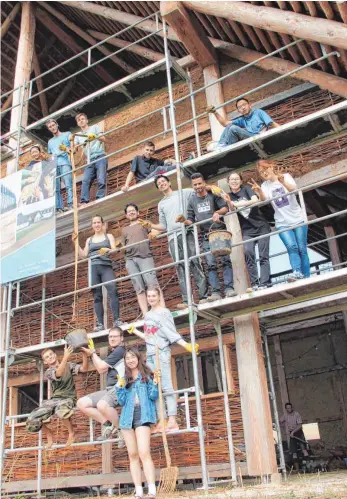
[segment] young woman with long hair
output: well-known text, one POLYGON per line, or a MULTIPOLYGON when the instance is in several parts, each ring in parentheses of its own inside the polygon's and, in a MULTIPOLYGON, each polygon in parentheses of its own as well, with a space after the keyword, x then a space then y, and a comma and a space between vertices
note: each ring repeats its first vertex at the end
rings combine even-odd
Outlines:
MULTIPOLYGON (((91 286, 116 279, 112 267, 112 260, 108 254, 111 250, 116 249, 116 243, 113 235, 106 232, 103 218, 99 215, 95 215, 92 219, 92 228, 94 232, 93 236, 89 237, 86 241, 84 249, 80 247, 78 253, 80 258, 91 258, 90 262, 91 268, 91 286)), ((97 323, 95 331, 102 331, 104 328, 104 313, 102 291, 102 287, 91 288, 94 299, 94 308, 97 318, 97 323)), ((114 327, 119 327, 122 323, 119 319, 119 300, 117 290, 116 282, 105 284, 110 300, 111 308, 114 320, 114 327)), ((76 236, 73 234, 72 238, 74 242, 76 236)))
POLYGON ((250 184, 261 200, 270 200, 275 212, 275 221, 276 229, 288 229, 278 235, 286 247, 293 273, 289 276, 288 281, 292 282, 302 278, 310 277, 310 264, 307 247, 308 226, 295 227, 304 222, 304 213, 297 200, 295 194, 289 194, 293 191, 297 189, 296 183, 291 175, 287 173, 283 174, 279 172, 275 161, 265 160, 259 160, 257 163, 257 168, 263 181, 260 187, 253 179, 250 184))
MULTIPOLYGON (((148 303, 151 308, 144 316, 144 331, 143 333, 132 326, 128 329, 128 333, 133 333, 145 340, 147 352, 147 364, 153 371, 156 367, 156 344, 159 348, 159 357, 161 377, 161 382, 163 393, 168 393, 174 390, 172 382, 171 369, 171 353, 170 344, 176 343, 185 348, 188 352, 192 353, 192 345, 184 340, 181 335, 177 332, 171 312, 166 308, 161 305, 161 292, 159 287, 152 287, 147 289, 147 299, 148 303)), ((166 404, 168 420, 166 431, 175 431, 179 429, 176 419, 177 411, 177 399, 175 393, 164 397, 166 404)), ((153 432, 159 432, 164 430, 160 422, 153 432)), ((157 401, 157 414, 160 415, 159 403, 157 401)), ((195 345, 196 352, 198 352, 198 344, 195 345)), ((164 407, 164 416, 166 419, 165 409, 164 407)))
MULTIPOLYGON (((228 182, 230 189, 229 194, 223 192, 221 196, 227 203, 230 210, 248 207, 237 213, 241 228, 243 240, 246 241, 255 237, 269 234, 271 231, 270 225, 258 207, 253 207, 259 200, 256 194, 251 187, 242 183, 242 178, 240 174, 236 172, 232 172, 228 178, 228 182)), ((256 241, 252 241, 244 244, 245 259, 251 283, 251 287, 249 291, 265 288, 271 286, 270 275, 269 250, 269 236, 256 241), (259 277, 255 250, 256 244, 258 246, 260 265, 260 279, 259 277)))
POLYGON ((135 492, 134 499, 143 499, 142 477, 140 459, 142 463, 144 472, 148 485, 148 498, 155 498, 156 494, 155 477, 155 470, 150 451, 151 425, 156 423, 156 415, 155 402, 158 398, 159 394, 158 389, 158 378, 160 374, 156 371, 152 372, 144 362, 141 353, 133 347, 126 350, 125 357, 125 379, 119 378, 116 387, 118 402, 123 407, 120 418, 120 425, 127 449, 130 462, 130 470, 135 486, 135 492))

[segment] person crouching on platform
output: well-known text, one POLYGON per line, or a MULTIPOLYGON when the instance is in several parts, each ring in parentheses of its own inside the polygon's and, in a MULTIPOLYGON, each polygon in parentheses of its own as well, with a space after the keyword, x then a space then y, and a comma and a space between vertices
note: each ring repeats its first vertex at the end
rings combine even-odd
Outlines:
POLYGON ((270 116, 263 110, 259 109, 252 109, 252 106, 246 98, 241 98, 236 101, 236 108, 241 116, 231 121, 226 118, 217 112, 214 106, 209 106, 206 111, 213 114, 221 125, 225 127, 225 128, 218 142, 209 142, 207 145, 207 151, 209 152, 222 149, 230 145, 256 135, 263 133, 269 129, 279 127, 280 125, 274 122, 270 116))
MULTIPOLYGON (((259 202, 259 198, 249 185, 242 185, 242 179, 240 173, 234 172, 229 175, 227 180, 230 188, 230 194, 223 192, 221 195, 222 199, 226 202, 230 211, 241 208, 247 208, 237 213, 242 233, 243 242, 244 241, 271 233, 270 225, 262 213, 259 207, 252 206, 259 202)), ((245 259, 251 283, 251 288, 247 288, 247 292, 255 291, 259 289, 264 289, 271 287, 269 255, 269 249, 270 237, 265 237, 257 241, 245 242, 244 247, 245 259), (259 277, 255 249, 256 245, 258 245, 260 268, 260 280, 259 277)))
MULTIPOLYGON (((112 250, 116 249, 116 243, 113 235, 105 232, 105 227, 103 218, 99 215, 95 215, 92 219, 92 228, 94 232, 93 236, 87 238, 84 249, 79 246, 78 253, 80 258, 91 258, 91 281, 90 285, 92 286, 114 280, 115 277, 112 266, 112 261, 108 253, 112 250)), ((94 300, 94 308, 97 318, 97 324, 94 331, 100 331, 104 330, 104 312, 102 290, 102 286, 92 288, 94 300)), ((110 300, 111 308, 114 320, 114 327, 119 327, 122 323, 119 319, 119 301, 116 282, 112 282, 105 284, 110 300)), ((73 243, 76 238, 76 234, 72 234, 73 243)))
POLYGON ((310 264, 307 247, 308 226, 295 227, 304 222, 304 213, 297 200, 295 194, 289 194, 298 188, 292 176, 288 173, 283 174, 278 172, 276 162, 268 160, 259 160, 256 166, 263 181, 260 187, 253 179, 249 184, 256 193, 261 201, 270 200, 276 197, 271 203, 274 210, 275 225, 277 230, 284 229, 288 229, 278 235, 286 247, 292 269, 292 273, 288 277, 288 282, 293 282, 299 279, 305 278, 310 276, 310 264))
POLYGON ((105 156, 105 137, 100 135, 101 131, 98 125, 89 125, 87 115, 84 113, 78 113, 75 118, 77 124, 83 134, 87 135, 87 137, 75 136, 75 149, 83 147, 85 151, 85 156, 88 164, 85 166, 83 176, 82 183, 80 204, 82 205, 89 203, 90 195, 90 189, 92 184, 95 179, 97 180, 98 188, 96 195, 96 199, 99 199, 105 196, 108 162, 105 156))
MULTIPOLYGON (((170 344, 176 343, 183 347, 190 353, 192 353, 192 345, 184 340, 181 335, 177 332, 171 312, 166 308, 161 306, 160 301, 161 297, 159 287, 147 289, 147 297, 148 303, 151 308, 144 316, 144 331, 143 333, 132 326, 127 330, 131 334, 135 334, 146 342, 147 358, 147 364, 153 372, 156 367, 156 344, 159 348, 159 358, 163 393, 169 393, 174 391, 171 373, 171 353, 170 344)), ((165 431, 177 431, 179 427, 176 420, 177 410, 177 403, 176 394, 164 396, 166 402, 168 421, 165 431)), ((160 422, 152 432, 156 433, 164 430, 160 422)), ((159 401, 157 404, 157 413, 159 417, 160 412, 159 401)), ((196 353, 198 353, 199 344, 195 344, 196 353)))
POLYGON ((148 140, 144 145, 142 155, 135 156, 132 162, 131 169, 122 188, 122 191, 127 192, 133 179, 138 183, 161 174, 166 173, 176 168, 176 164, 175 160, 170 158, 165 160, 154 157, 155 151, 155 144, 148 140))
MULTIPOLYGON (((110 329, 108 337, 109 346, 111 347, 111 351, 105 359, 101 359, 93 349, 81 347, 81 350, 85 352, 91 359, 98 373, 101 374, 107 373, 106 382, 106 389, 91 393, 81 398, 77 402, 77 406, 82 412, 102 425, 102 430, 101 435, 98 440, 105 440, 111 438, 112 434, 117 432, 118 426, 118 413, 116 409, 118 403, 115 388, 117 381, 117 376, 124 377, 124 359, 125 349, 123 345, 123 331, 118 327, 110 329)), ((121 442, 118 447, 122 447, 121 442)))
POLYGON ((128 348, 125 354, 125 378, 119 377, 116 387, 117 396, 119 403, 123 407, 120 418, 120 426, 128 452, 130 463, 130 469, 135 488, 135 492, 134 499, 143 499, 142 477, 140 460, 142 461, 143 469, 148 486, 148 494, 146 497, 154 499, 156 495, 155 476, 155 470, 150 451, 151 425, 156 423, 156 419, 155 402, 158 398, 159 394, 158 389, 158 380, 160 373, 156 371, 152 372, 144 362, 141 353, 135 348, 128 348))
POLYGON ((49 418, 55 414, 62 422, 68 431, 68 439, 65 446, 70 446, 74 441, 75 437, 74 430, 71 420, 76 404, 76 391, 73 376, 80 372, 85 374, 88 370, 88 356, 86 352, 82 352, 82 365, 68 361, 73 351, 72 346, 65 346, 63 359, 59 363, 56 353, 51 349, 44 349, 41 356, 44 363, 48 368, 45 373, 45 377, 51 382, 52 392, 52 397, 48 400, 44 400, 42 404, 31 412, 26 421, 26 428, 29 433, 37 433, 42 429, 47 438, 47 448, 51 447, 53 443, 53 438, 52 431, 45 423, 49 418))

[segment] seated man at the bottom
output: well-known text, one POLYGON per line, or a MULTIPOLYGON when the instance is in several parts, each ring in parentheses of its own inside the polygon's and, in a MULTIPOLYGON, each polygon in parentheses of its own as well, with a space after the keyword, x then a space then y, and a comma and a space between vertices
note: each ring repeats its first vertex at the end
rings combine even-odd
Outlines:
POLYGON ((55 414, 62 422, 67 429, 69 435, 66 445, 68 446, 72 444, 74 440, 74 429, 71 420, 76 404, 76 391, 73 376, 81 372, 87 372, 88 368, 88 355, 83 351, 82 356, 83 360, 82 365, 68 361, 73 351, 72 346, 65 346, 63 358, 59 361, 55 352, 51 349, 44 349, 41 355, 43 361, 48 367, 45 373, 45 377, 51 382, 52 390, 52 398, 48 400, 44 400, 42 405, 32 411, 26 422, 26 430, 32 433, 37 433, 42 429, 47 438, 47 448, 51 447, 53 442, 52 430, 45 423, 49 418, 55 414))

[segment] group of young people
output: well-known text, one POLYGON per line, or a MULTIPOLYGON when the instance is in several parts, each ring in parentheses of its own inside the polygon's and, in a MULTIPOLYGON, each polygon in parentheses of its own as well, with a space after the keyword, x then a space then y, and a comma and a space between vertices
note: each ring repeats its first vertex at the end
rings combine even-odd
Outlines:
MULTIPOLYGON (((148 498, 154 498, 156 494, 155 479, 155 470, 150 451, 151 433, 170 432, 179 430, 176 418, 177 414, 177 400, 173 390, 171 371, 171 344, 177 343, 192 354, 192 345, 186 342, 177 331, 170 311, 161 305, 161 291, 157 286, 147 289, 146 296, 150 309, 144 316, 144 332, 138 330, 132 325, 127 326, 128 333, 136 335, 146 342, 146 360, 136 347, 125 348, 123 332, 120 327, 111 327, 108 337, 110 352, 105 359, 99 358, 92 341, 88 347, 81 347, 82 355, 82 365, 69 360, 73 352, 72 346, 66 346, 61 362, 52 348, 42 351, 42 359, 47 367, 45 375, 52 385, 52 397, 44 402, 27 417, 26 427, 29 432, 36 433, 42 429, 47 438, 47 448, 52 446, 54 437, 51 429, 47 424, 50 417, 55 414, 68 430, 67 446, 71 445, 75 439, 75 433, 71 418, 76 407, 84 414, 101 424, 101 436, 96 440, 103 441, 117 437, 119 448, 126 446, 130 462, 130 469, 135 485, 135 499, 143 498, 141 467, 142 463, 148 486, 148 498), (88 372, 88 358, 92 361, 94 367, 99 374, 106 374, 106 389, 88 394, 77 400, 73 375, 88 372), (164 425, 160 420, 159 393, 158 389, 159 379, 165 399, 164 414, 164 425), (159 366, 156 360, 157 348, 159 352, 159 366)), ((195 344, 196 353, 200 345, 195 344)))
MULTIPOLYGON (((69 435, 67 444, 71 444, 75 438, 71 417, 76 406, 86 415, 101 424, 100 440, 106 440, 116 435, 121 447, 123 438, 128 451, 136 499, 143 498, 140 460, 150 489, 148 497, 155 497, 155 471, 150 452, 151 432, 177 431, 177 400, 173 390, 171 374, 171 345, 176 342, 192 354, 192 345, 186 342, 177 331, 171 313, 166 307, 163 293, 159 286, 150 241, 159 234, 168 232, 168 250, 173 260, 179 263, 175 266, 182 298, 176 308, 183 309, 188 306, 186 274, 184 264, 184 230, 189 260, 189 272, 196 284, 200 304, 221 299, 223 287, 225 298, 235 296, 232 262, 229 255, 219 257, 223 270, 223 286, 219 280, 216 256, 211 253, 208 235, 213 224, 214 229, 224 229, 223 216, 236 209, 241 228, 251 291, 272 286, 269 256, 270 224, 257 203, 268 200, 274 209, 275 228, 282 231, 280 237, 286 247, 292 268, 288 282, 310 276, 310 265, 307 249, 307 226, 303 225, 304 215, 295 195, 296 184, 291 174, 279 172, 275 161, 259 160, 257 167, 262 181, 261 186, 253 180, 245 185, 240 174, 232 172, 227 179, 229 192, 209 186, 199 172, 191 175, 191 189, 173 190, 170 180, 164 173, 176 167, 172 160, 165 162, 154 158, 155 145, 147 142, 141 156, 136 156, 122 190, 127 192, 134 177, 137 182, 153 177, 155 187, 162 195, 158 208, 158 222, 141 219, 138 206, 130 201, 123 209, 128 223, 123 228, 119 242, 106 229, 101 215, 95 215, 92 220, 93 235, 88 238, 84 248, 79 248, 80 258, 90 258, 92 290, 97 321, 96 330, 104 330, 104 314, 101 286, 104 282, 110 298, 114 322, 109 334, 110 354, 102 360, 92 346, 82 349, 82 365, 70 362, 72 347, 66 347, 61 362, 51 348, 42 352, 43 362, 48 366, 46 376, 52 384, 52 398, 46 401, 27 418, 27 430, 33 432, 44 429, 50 447, 54 438, 45 421, 55 413, 67 428, 69 435), (126 267, 135 291, 144 322, 144 331, 123 324, 120 318, 119 301, 110 252, 115 250, 124 252, 126 267), (86 395, 77 400, 73 377, 77 373, 87 372, 89 358, 100 375, 107 372, 106 389, 86 395), (123 328, 146 342, 146 360, 136 348, 124 348, 123 328), (194 223, 199 225, 200 239, 207 269, 206 276, 201 258, 197 255, 193 227, 194 223), (158 416, 158 386, 160 382, 165 400, 165 421, 164 428, 158 416), (255 249, 258 244, 260 270, 259 274, 255 249), (159 349, 159 366, 156 360, 156 349, 159 349)), ((104 143, 96 128, 90 129, 86 114, 82 113, 75 118, 86 137, 77 137, 80 146, 89 150, 90 169, 85 173, 82 186, 81 203, 88 202, 91 182, 97 177, 99 189, 96 197, 105 195, 107 160, 104 153, 104 143)), ((245 98, 236 104, 243 117, 225 124, 226 129, 216 149, 245 138, 244 131, 251 135, 276 125, 266 113, 251 109, 245 98)), ((57 157, 57 172, 65 176, 70 172, 68 152, 70 132, 60 132, 56 121, 51 120, 46 124, 54 136, 49 142, 49 153, 57 157)), ((68 204, 73 202, 66 181, 68 204)))

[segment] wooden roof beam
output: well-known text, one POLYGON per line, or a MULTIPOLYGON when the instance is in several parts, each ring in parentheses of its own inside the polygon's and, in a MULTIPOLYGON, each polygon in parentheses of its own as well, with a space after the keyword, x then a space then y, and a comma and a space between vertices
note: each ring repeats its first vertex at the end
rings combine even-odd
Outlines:
POLYGON ((277 8, 253 5, 248 2, 233 2, 199 1, 195 0, 187 1, 182 2, 189 9, 209 15, 219 16, 263 29, 284 33, 299 38, 307 39, 340 48, 347 49, 347 27, 339 22, 327 19, 316 18, 303 14, 287 11, 281 11, 277 8))
POLYGON ((202 27, 197 20, 193 13, 184 8, 182 2, 174 1, 166 1, 160 3, 160 9, 162 17, 164 18, 175 32, 180 41, 183 43, 188 51, 202 68, 215 64, 218 58, 217 53, 202 27))
MULTIPOLYGON (((322 88, 330 91, 345 98, 347 97, 347 83, 345 79, 337 76, 328 74, 312 68, 307 68, 291 76, 299 80, 307 81, 315 84, 322 88)), ((220 50, 233 58, 246 63, 253 62, 264 54, 220 40, 211 37, 210 40, 216 49, 220 50)), ((125 13, 86 1, 75 2, 67 0, 63 5, 68 5, 80 10, 90 12, 108 19, 112 19, 116 16, 117 18, 125 13)), ((284 74, 299 67, 298 65, 286 60, 282 60, 277 57, 270 57, 255 65, 266 70, 273 71, 279 74, 284 74)), ((155 21, 147 21, 141 24, 139 29, 152 33, 156 31, 157 27, 155 21)), ((122 22, 129 25, 139 21, 141 17, 130 14, 126 14, 130 17, 124 16, 122 22)), ((177 42, 177 35, 170 27, 168 30, 168 38, 177 42)), ((184 58, 186 65, 191 64, 192 59, 188 56, 184 58)), ((275 8, 283 17, 285 17, 284 13, 275 8)), ((162 32, 157 35, 162 36, 162 32)), ((308 5, 313 2, 307 2, 308 5)), ((237 5, 234 1, 233 5, 237 5)), ((340 23, 334 23, 339 25, 340 23)))
MULTIPOLYGON (((71 30, 82 38, 91 45, 94 45, 97 41, 91 36, 85 31, 87 30, 82 29, 57 10, 51 6, 48 2, 41 2, 40 4, 50 13, 62 22, 66 26, 71 30)), ((134 68, 115 55, 109 58, 119 67, 120 67, 128 74, 135 72, 134 68)), ((105 56, 112 54, 105 46, 101 45, 96 48, 105 56)))
POLYGON ((13 8, 9 14, 5 19, 1 26, 1 30, 0 39, 2 39, 5 35, 10 27, 13 21, 18 13, 20 9, 21 4, 19 1, 13 8))
MULTIPOLYGON (((75 41, 75 39, 62 29, 52 18, 48 13, 41 9, 36 9, 36 15, 37 19, 45 25, 45 27, 55 34, 59 41, 69 47, 72 52, 77 54, 85 49, 75 41)), ((92 68, 92 69, 105 83, 109 84, 114 82, 114 77, 108 72, 103 68, 99 66, 92 68)), ((88 64, 88 57, 86 53, 80 57, 88 64)))

